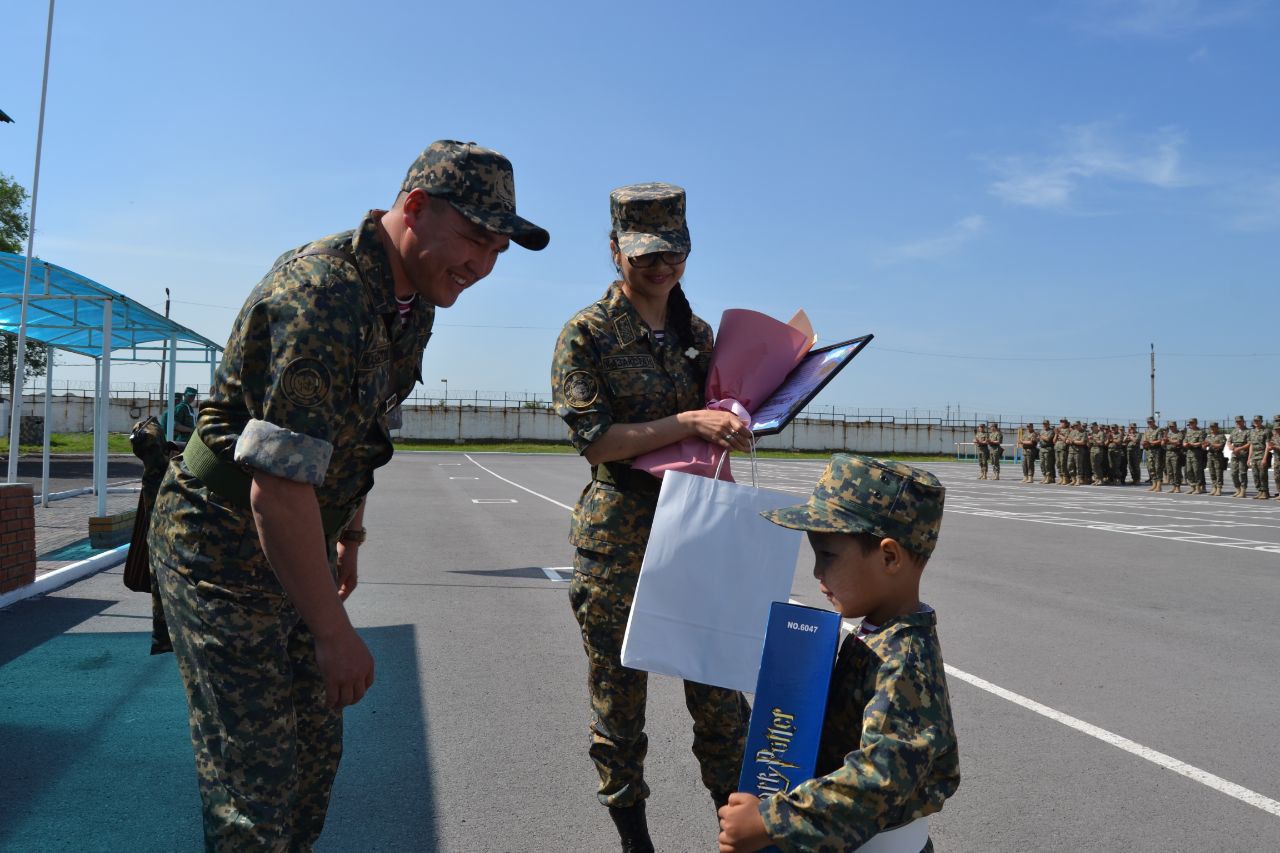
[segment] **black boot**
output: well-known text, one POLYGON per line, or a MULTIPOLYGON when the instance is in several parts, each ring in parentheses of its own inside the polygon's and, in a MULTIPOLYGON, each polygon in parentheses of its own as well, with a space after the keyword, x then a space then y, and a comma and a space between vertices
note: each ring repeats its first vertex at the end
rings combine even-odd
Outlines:
POLYGON ((647 828, 644 800, 640 800, 630 807, 609 807, 609 812, 618 830, 622 844, 622 853, 654 853, 654 847, 647 828))

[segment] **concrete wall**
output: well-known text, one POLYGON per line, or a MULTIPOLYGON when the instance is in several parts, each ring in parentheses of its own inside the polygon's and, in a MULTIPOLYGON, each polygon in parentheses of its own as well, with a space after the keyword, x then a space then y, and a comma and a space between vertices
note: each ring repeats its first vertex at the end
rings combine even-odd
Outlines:
MULTIPOLYGON (((971 425, 901 424, 835 419, 799 419, 780 434, 763 439, 759 446, 770 449, 823 450, 851 450, 870 453, 954 453, 956 442, 969 442, 973 436, 971 425)), ((401 438, 435 440, 567 441, 567 428, 551 409, 539 408, 492 407, 452 404, 405 407, 402 427, 397 434, 401 438)), ((92 432, 93 406, 92 398, 54 395, 52 410, 53 432, 92 432)), ((109 431, 127 433, 136 421, 149 414, 160 415, 160 403, 142 398, 113 398, 110 405, 109 431)), ((27 395, 24 414, 42 415, 42 395, 27 395)), ((1006 458, 1013 458, 1015 428, 1007 428, 1006 458)), ((8 429, 7 403, 0 405, 3 420, 0 436, 8 429)))

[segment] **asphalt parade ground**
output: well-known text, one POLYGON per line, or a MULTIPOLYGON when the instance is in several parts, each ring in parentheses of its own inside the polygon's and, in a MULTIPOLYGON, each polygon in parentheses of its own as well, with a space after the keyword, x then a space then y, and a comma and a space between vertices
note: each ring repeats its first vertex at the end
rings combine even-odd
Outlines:
MULTIPOLYGON (((1274 616, 1280 597, 1280 502, 1148 493, 1144 487, 1070 487, 1021 484, 1016 466, 1005 464, 1003 481, 976 481, 974 464, 928 465, 949 487, 942 535, 924 578, 924 598, 937 609, 961 754, 961 788, 930 824, 939 851, 1280 850, 1279 637, 1274 616)), ((588 476, 586 462, 571 456, 401 452, 379 475, 365 518, 370 537, 360 554, 360 584, 347 607, 377 659, 377 682, 364 701, 346 712, 346 753, 319 851, 611 851, 618 845, 606 811, 594 800, 596 777, 588 756, 585 656, 567 600, 569 510, 588 476)), ((180 682, 171 656, 147 657, 150 599, 124 590, 118 568, 0 611, 0 803, 0 850, 192 850, 200 848, 199 809, 180 682)), ((650 676, 649 821, 659 851, 714 851, 717 822, 691 752, 691 726, 676 679, 650 676)), ((757 468, 761 486, 807 496, 824 463, 766 460, 757 468)), ((821 607, 806 545, 796 566, 793 599, 821 607)), ((734 461, 739 481, 749 481, 747 462, 734 461)))

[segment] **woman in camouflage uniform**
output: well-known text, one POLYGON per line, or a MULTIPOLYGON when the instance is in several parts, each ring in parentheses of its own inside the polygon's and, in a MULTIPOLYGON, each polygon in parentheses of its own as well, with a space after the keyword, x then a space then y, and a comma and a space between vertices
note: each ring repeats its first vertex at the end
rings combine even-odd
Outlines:
MULTIPOLYGON (((657 501, 659 480, 629 466, 636 456, 693 435, 738 451, 749 449, 749 435, 734 414, 704 409, 704 386, 712 345, 711 327, 692 313, 680 284, 690 246, 683 189, 669 184, 653 183, 622 187, 611 194, 612 231, 609 244, 619 276, 602 298, 575 315, 561 331, 552 365, 553 395, 557 411, 570 427, 570 439, 591 465, 592 479, 584 489, 573 514, 570 539, 576 550, 569 602, 579 623, 587 656, 592 715, 590 752, 601 780, 597 795, 617 825, 624 851, 652 851, 643 807, 649 791, 642 774, 648 739, 643 731, 648 674, 621 665, 621 645, 657 501)), ((736 788, 750 711, 741 693, 685 681, 685 698, 694 722, 694 749, 704 781, 719 809, 736 788)))

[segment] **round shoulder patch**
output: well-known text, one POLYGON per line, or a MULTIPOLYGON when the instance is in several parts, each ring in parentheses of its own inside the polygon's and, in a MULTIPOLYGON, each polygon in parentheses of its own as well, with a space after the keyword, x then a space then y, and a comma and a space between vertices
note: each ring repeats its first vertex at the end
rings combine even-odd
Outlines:
POLYGON ((564 381, 564 392, 567 401, 572 408, 583 409, 588 407, 595 402, 598 396, 598 386, 596 380, 589 372, 582 370, 577 370, 568 374, 564 381))
POLYGON ((331 380, 329 370, 320 360, 313 358, 297 358, 287 364, 280 380, 281 391, 289 401, 298 406, 308 408, 316 406, 326 400, 331 390, 331 380))

